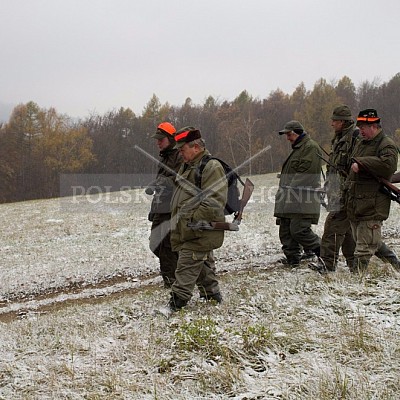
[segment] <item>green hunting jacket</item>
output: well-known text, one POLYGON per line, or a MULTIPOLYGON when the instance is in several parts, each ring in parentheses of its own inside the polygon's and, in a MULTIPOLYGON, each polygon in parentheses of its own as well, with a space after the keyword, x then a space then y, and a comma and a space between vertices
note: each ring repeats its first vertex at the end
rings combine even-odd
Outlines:
MULTIPOLYGON (((346 181, 346 200, 347 214, 349 219, 355 221, 384 220, 388 218, 389 214, 391 201, 389 196, 381 191, 381 186, 379 182, 365 170, 361 169, 357 174, 350 169, 349 175, 346 181)), ((359 139, 351 156, 358 160, 377 176, 390 180, 397 167, 398 159, 398 148, 392 139, 381 131, 374 139, 370 140, 359 139)))
POLYGON ((314 190, 320 187, 321 161, 319 155, 321 150, 318 144, 305 133, 303 138, 292 146, 292 151, 282 166, 280 177, 279 187, 275 197, 275 205, 274 216, 278 218, 311 218, 313 224, 317 224, 319 219, 320 211, 320 192, 314 190))
POLYGON ((204 230, 194 229, 187 225, 199 223, 225 222, 224 209, 227 199, 227 193, 228 185, 224 170, 221 164, 216 160, 212 159, 207 162, 201 176, 201 189, 197 188, 195 184, 196 171, 203 157, 211 154, 206 150, 198 154, 194 160, 188 163, 184 163, 179 170, 175 183, 176 187, 172 199, 171 207, 172 211, 171 228, 171 243, 173 251, 178 251, 184 249, 207 252, 222 246, 224 238, 224 230, 204 230))
POLYGON ((332 140, 331 152, 329 156, 329 161, 334 167, 327 165, 327 178, 324 186, 326 190, 328 201, 328 205, 327 210, 331 212, 338 212, 345 209, 344 189, 345 185, 346 177, 349 171, 351 163, 351 155, 359 135, 359 131, 354 122, 341 132, 335 134, 334 138, 332 140))

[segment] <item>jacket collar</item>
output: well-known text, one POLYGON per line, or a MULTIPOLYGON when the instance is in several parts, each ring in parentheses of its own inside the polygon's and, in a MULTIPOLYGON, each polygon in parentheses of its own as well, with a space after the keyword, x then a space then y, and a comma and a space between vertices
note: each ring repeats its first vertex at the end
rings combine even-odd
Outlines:
POLYGON ((209 151, 205 149, 205 150, 198 153, 194 159, 187 163, 190 167, 191 166, 195 165, 200 162, 202 158, 206 155, 210 155, 209 151))
POLYGON ((292 149, 299 148, 305 141, 309 139, 309 137, 307 133, 305 132, 303 132, 296 140, 292 145, 292 149))
POLYGON ((172 145, 161 151, 160 151, 159 155, 160 157, 164 157, 168 156, 168 155, 178 151, 177 149, 174 149, 174 144, 172 145))

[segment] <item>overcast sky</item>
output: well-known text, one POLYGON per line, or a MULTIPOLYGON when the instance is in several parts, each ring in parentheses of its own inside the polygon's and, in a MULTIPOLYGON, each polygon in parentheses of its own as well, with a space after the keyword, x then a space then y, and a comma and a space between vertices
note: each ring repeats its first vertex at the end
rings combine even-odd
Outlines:
POLYGON ((162 103, 168 102, 173 105, 182 105, 189 96, 195 104, 202 104, 209 94, 220 100, 232 100, 244 89, 253 97, 264 98, 277 87, 290 94, 303 81, 309 90, 318 79, 337 80, 347 74, 357 87, 361 81, 379 79, 384 83, 400 71, 399 30, 400 0, 122 0, 0 0, 2 18, 0 26, 1 71, 0 76, 0 102, 12 105, 33 101, 43 108, 55 107, 57 111, 75 117, 84 117, 93 112, 101 114, 122 107, 128 107, 140 115, 154 93, 162 103))

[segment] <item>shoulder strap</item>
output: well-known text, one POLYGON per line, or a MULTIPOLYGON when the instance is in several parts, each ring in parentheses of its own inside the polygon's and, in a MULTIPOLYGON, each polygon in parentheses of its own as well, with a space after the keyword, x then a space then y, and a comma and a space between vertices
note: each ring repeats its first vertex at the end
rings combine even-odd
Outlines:
POLYGON ((205 155, 201 160, 198 167, 196 168, 195 175, 195 185, 199 188, 201 188, 201 180, 203 172, 204 169, 209 160, 213 158, 209 155, 205 155))
POLYGON ((232 179, 237 179, 243 186, 245 185, 243 181, 240 177, 227 163, 220 159, 219 158, 208 155, 207 155, 202 158, 198 167, 196 170, 195 175, 195 183, 197 187, 201 188, 201 180, 203 171, 205 167, 209 160, 214 159, 212 160, 217 160, 222 166, 224 170, 226 175, 227 175, 228 183, 232 181, 232 179))
POLYGON ((231 182, 232 179, 237 179, 243 186, 245 185, 243 181, 233 168, 230 166, 224 161, 216 157, 211 157, 211 159, 214 159, 220 162, 223 167, 225 172, 227 176, 228 182, 231 182))
POLYGON ((354 148, 356 139, 359 137, 359 132, 360 132, 358 127, 357 127, 353 130, 351 144, 351 149, 350 147, 349 151, 351 154, 354 148))

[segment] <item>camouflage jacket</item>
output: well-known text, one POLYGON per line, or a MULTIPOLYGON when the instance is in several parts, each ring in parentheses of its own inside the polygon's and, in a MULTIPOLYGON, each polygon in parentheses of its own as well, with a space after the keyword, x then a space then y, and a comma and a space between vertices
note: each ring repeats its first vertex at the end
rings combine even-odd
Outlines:
MULTIPOLYGON (((389 214, 391 201, 389 196, 380 190, 380 183, 366 171, 361 169, 357 174, 350 169, 349 175, 346 181, 346 200, 347 214, 349 219, 355 221, 362 220, 366 221, 371 220, 383 220, 387 219, 389 214)), ((397 167, 398 157, 398 149, 394 141, 381 131, 374 139, 368 140, 360 139, 356 144, 352 156, 358 159, 377 176, 390 180, 397 167)))
POLYGON ((317 225, 320 213, 320 192, 314 190, 320 187, 321 165, 321 160, 318 155, 320 152, 320 146, 306 134, 303 138, 292 146, 292 151, 284 163, 281 171, 279 187, 275 197, 275 205, 274 216, 280 218, 311 218, 313 223, 317 225))
POLYGON ((171 236, 171 243, 173 251, 178 251, 182 249, 187 249, 195 251, 211 251, 222 246, 224 237, 224 231, 203 230, 195 229, 189 226, 198 223, 221 222, 225 222, 224 209, 227 198, 227 181, 223 167, 217 160, 212 159, 207 162, 202 174, 201 185, 201 189, 197 188, 195 184, 196 171, 200 163, 203 156, 211 154, 206 150, 196 156, 194 160, 188 163, 184 163, 181 167, 175 182, 176 188, 173 195, 172 201, 171 236))
POLYGON ((344 188, 346 177, 349 171, 350 165, 351 155, 354 148, 355 144, 358 139, 359 131, 353 122, 349 127, 345 128, 342 132, 336 133, 332 141, 331 154, 330 152, 329 161, 334 167, 327 165, 327 178, 324 186, 326 190, 328 201, 328 205, 327 210, 331 212, 338 212, 345 209, 344 188))

